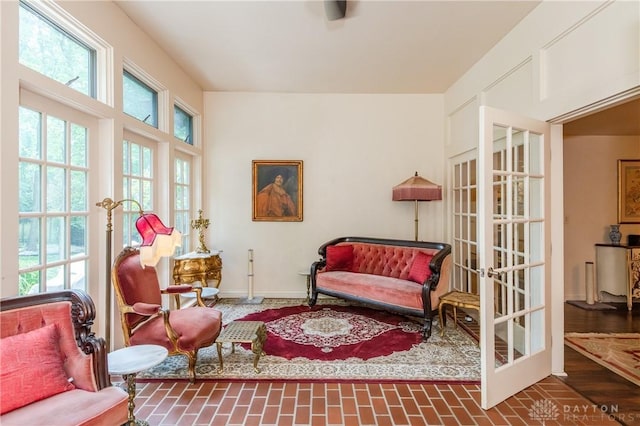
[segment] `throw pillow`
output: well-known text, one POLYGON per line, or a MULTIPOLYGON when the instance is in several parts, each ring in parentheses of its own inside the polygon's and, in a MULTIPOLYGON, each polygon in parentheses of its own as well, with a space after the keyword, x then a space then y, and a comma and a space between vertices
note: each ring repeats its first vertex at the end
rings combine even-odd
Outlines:
POLYGON ((44 327, 28 332, 0 339, 0 394, 4 397, 0 398, 0 415, 31 403, 76 388, 69 380, 63 367, 63 358, 58 344, 59 334, 56 324, 51 324, 44 327))
POLYGON ((422 284, 432 275, 432 271, 429 267, 429 265, 433 256, 422 252, 417 252, 413 260, 409 273, 408 279, 417 283, 422 284))
POLYGON ((351 271, 353 267, 353 245, 337 245, 335 246, 328 246, 326 250, 326 271, 351 271))

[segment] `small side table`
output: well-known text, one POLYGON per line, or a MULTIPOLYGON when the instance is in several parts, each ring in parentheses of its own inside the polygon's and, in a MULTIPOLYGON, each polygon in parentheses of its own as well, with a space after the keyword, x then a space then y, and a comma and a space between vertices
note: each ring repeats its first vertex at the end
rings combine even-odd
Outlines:
POLYGON ((446 324, 446 310, 445 305, 450 305, 453 307, 454 317, 454 328, 457 327, 457 307, 473 309, 480 311, 480 300, 479 295, 458 291, 452 291, 445 294, 440 297, 439 312, 439 318, 441 330, 441 336, 443 336, 446 324))
POLYGON ((307 277, 306 278, 306 283, 307 295, 306 302, 308 303, 310 299, 310 272, 309 270, 305 271, 303 270, 298 272, 299 275, 307 277))
POLYGON ((254 360, 253 364, 255 373, 261 373, 257 365, 261 355, 265 355, 263 348, 267 335, 265 323, 261 321, 232 321, 225 327, 216 340, 220 366, 218 371, 220 374, 223 370, 222 343, 232 343, 232 354, 235 350, 235 343, 251 343, 251 349, 254 354, 254 360))
POLYGON ((149 424, 144 420, 136 419, 134 415, 136 388, 136 383, 135 381, 137 373, 153 367, 165 360, 168 355, 168 350, 162 346, 156 345, 138 345, 127 347, 108 353, 108 370, 110 375, 121 375, 127 384, 127 389, 129 397, 128 404, 129 413, 128 418, 128 422, 129 426, 148 426, 149 424))

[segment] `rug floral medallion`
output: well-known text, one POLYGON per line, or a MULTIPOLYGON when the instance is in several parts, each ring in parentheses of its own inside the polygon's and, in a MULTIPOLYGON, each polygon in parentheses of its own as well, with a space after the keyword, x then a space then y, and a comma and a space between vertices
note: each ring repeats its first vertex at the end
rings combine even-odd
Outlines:
MULTIPOLYGON (((260 304, 239 304, 237 299, 222 299, 214 308, 222 311, 224 326, 233 320, 263 321, 267 329, 267 339, 263 348, 265 353, 259 360, 260 374, 253 371, 253 355, 249 344, 236 344, 233 352, 230 344, 223 344, 224 370, 220 372, 216 345, 199 350, 196 368, 197 379, 258 381, 263 380, 393 382, 449 382, 480 383, 480 351, 476 341, 459 327, 453 328, 453 321, 449 322, 444 336, 440 337, 440 328, 436 321, 430 338, 425 342, 422 338, 422 325, 418 320, 334 299, 320 299, 315 307, 309 307, 300 299, 266 299, 260 304)), ((140 380, 167 379, 188 379, 186 356, 170 356, 161 364, 137 375, 140 380)))

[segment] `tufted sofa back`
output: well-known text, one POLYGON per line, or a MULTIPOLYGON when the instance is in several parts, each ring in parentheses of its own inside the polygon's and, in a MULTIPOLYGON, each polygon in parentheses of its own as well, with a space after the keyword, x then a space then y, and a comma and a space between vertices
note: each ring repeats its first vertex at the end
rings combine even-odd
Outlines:
POLYGON ((419 248, 356 242, 341 242, 336 245, 353 245, 353 272, 363 273, 384 276, 401 279, 407 279, 416 253, 422 252, 432 256, 439 251, 435 249, 419 248))
MULTIPOLYGON (((93 357, 84 353, 78 346, 72 321, 72 303, 68 301, 55 301, 51 303, 43 303, 31 306, 25 306, 14 309, 3 310, 0 314, 0 338, 3 338, 32 331, 51 324, 56 324, 59 332, 59 345, 64 361, 64 368, 68 377, 74 377, 74 385, 78 388, 93 391, 99 390, 99 386, 93 374, 93 357)), ((24 348, 26 352, 30 348, 24 348)))

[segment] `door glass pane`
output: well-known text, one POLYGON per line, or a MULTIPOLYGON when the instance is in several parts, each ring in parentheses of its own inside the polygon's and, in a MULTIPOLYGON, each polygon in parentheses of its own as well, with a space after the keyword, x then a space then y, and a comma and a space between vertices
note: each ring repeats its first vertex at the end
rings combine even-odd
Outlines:
POLYGON ((87 247, 87 226, 86 224, 87 220, 86 216, 71 216, 70 221, 71 257, 79 255, 84 255, 88 254, 87 247))
POLYGON ((19 119, 20 123, 19 130, 19 156, 24 158, 37 159, 41 159, 41 117, 40 113, 23 107, 19 108, 19 119))
POLYGON ((87 156, 87 141, 88 133, 86 128, 76 125, 72 123, 70 127, 71 128, 70 147, 70 164, 73 166, 86 167, 88 159, 87 156))
POLYGON ((544 274, 545 270, 543 265, 531 267, 529 271, 530 277, 529 281, 530 285, 530 307, 535 308, 542 306, 544 302, 544 274))
POLYGON ((19 269, 26 269, 32 266, 40 263, 40 255, 41 251, 40 244, 41 239, 40 236, 41 231, 40 224, 40 219, 36 217, 37 218, 21 218, 19 222, 19 269))
POLYGON ((525 137, 526 133, 522 131, 517 129, 512 129, 512 171, 516 173, 525 173, 525 159, 524 152, 525 137))
POLYGON ((60 212, 64 211, 66 203, 66 190, 65 169, 58 167, 47 167, 47 212, 60 212))
POLYGON ((517 316, 512 320, 513 326, 513 349, 511 355, 513 360, 516 360, 527 354, 527 332, 528 328, 527 315, 523 315, 517 316))
POLYGON ((71 171, 70 175, 71 179, 70 185, 71 189, 70 196, 71 194, 71 211, 75 212, 86 211, 87 209, 87 176, 86 172, 82 171, 71 171))
POLYGON ((539 219, 543 218, 543 214, 545 203, 543 197, 543 178, 538 178, 532 177, 528 179, 529 185, 529 217, 533 219, 539 219))
POLYGON ((529 156, 528 160, 529 174, 534 175, 543 175, 543 135, 532 132, 529 132, 529 156))
POLYGON ((65 218, 61 217, 49 217, 47 220, 47 238, 46 257, 47 263, 50 263, 64 259, 66 256, 66 235, 65 218))
POLYGON ((545 343, 543 337, 545 334, 545 324, 544 309, 540 309, 532 311, 531 315, 531 353, 533 354, 542 350, 545 348, 545 343))
POLYGON ((64 163, 66 157, 65 150, 66 140, 65 135, 66 123, 62 120, 48 115, 47 120, 47 160, 51 162, 64 163))
POLYGON ((58 291, 64 289, 64 284, 66 280, 65 273, 65 266, 61 265, 46 269, 46 282, 45 284, 47 292, 58 291))
POLYGON ((19 274, 19 295, 23 295, 40 293, 40 271, 34 270, 36 271, 24 272, 19 274))
POLYGON ((508 321, 497 321, 494 325, 494 334, 495 338, 494 343, 494 352, 496 355, 496 362, 497 366, 507 363, 509 360, 508 335, 508 321))
POLYGON ((85 289, 87 284, 86 282, 87 260, 82 260, 80 261, 70 263, 70 274, 71 272, 70 281, 70 287, 73 289, 85 289))
POLYGON ((41 207, 41 193, 40 189, 41 175, 41 168, 38 164, 30 163, 20 162, 19 167, 19 180, 18 184, 19 190, 19 211, 23 213, 40 211, 41 207))

